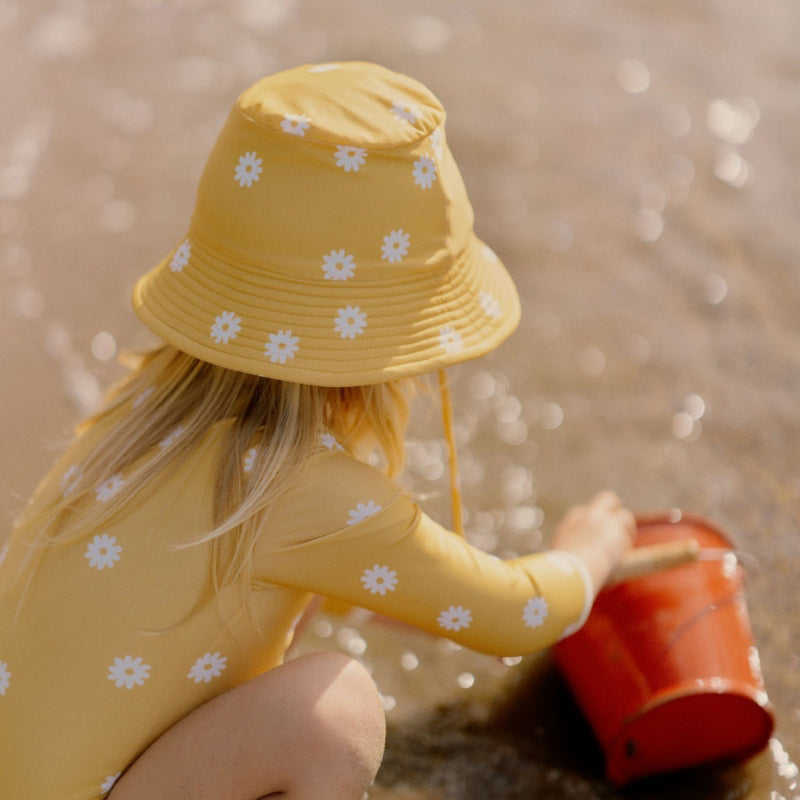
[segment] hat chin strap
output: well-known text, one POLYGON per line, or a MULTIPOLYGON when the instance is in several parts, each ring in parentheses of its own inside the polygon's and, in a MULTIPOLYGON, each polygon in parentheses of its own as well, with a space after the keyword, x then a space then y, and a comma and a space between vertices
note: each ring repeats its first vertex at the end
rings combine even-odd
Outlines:
POLYGON ((452 529, 460 535, 464 536, 462 513, 462 502, 461 485, 453 425, 453 413, 451 396, 447 377, 445 369, 440 369, 438 373, 444 431, 448 446, 449 454, 449 466, 451 501, 452 529))

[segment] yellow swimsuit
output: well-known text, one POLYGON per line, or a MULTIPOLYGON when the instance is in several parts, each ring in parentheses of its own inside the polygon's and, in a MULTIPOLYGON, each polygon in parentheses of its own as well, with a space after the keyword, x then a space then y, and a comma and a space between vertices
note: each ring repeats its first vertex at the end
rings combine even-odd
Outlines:
MULTIPOLYGON (((504 561, 480 551, 434 522, 380 472, 348 455, 328 436, 304 469, 302 479, 272 506, 255 551, 252 616, 243 608, 239 589, 233 585, 214 597, 210 591, 210 546, 174 547, 210 529, 220 427, 215 428, 169 478, 144 496, 134 498, 118 520, 77 542, 46 551, 29 582, 19 614, 15 617, 24 581, 0 598, 0 795, 11 800, 97 800, 108 792, 118 774, 159 735, 198 705, 281 662, 296 621, 315 592, 404 620, 478 650, 501 655, 521 655, 547 646, 583 623, 592 602, 590 579, 578 561, 565 553, 550 552, 504 561)), ((81 446, 79 439, 49 478, 69 492, 81 446)), ((113 476, 76 504, 105 502, 125 483, 125 473, 113 476)), ((0 576, 13 569, 22 546, 13 536, 0 576)))

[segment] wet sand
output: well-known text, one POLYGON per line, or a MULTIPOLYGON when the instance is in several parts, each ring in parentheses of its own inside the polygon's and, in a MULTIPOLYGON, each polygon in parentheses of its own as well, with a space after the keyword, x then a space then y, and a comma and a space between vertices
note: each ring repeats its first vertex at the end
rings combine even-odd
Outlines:
MULTIPOLYGON (((602 779, 602 762, 584 722, 547 660, 499 661, 411 632, 335 615, 317 619, 300 648, 337 647, 368 662, 384 695, 392 733, 373 799, 568 797, 796 799, 800 736, 800 659, 795 582, 800 562, 800 456, 796 443, 800 368, 798 240, 800 152, 797 36, 800 14, 795 3, 677 2, 664 5, 604 1, 536 6, 522 0, 446 2, 343 0, 190 1, 0 1, 0 219, 2 423, 0 482, 7 526, 75 420, 95 405, 103 385, 119 372, 114 353, 151 342, 130 311, 128 295, 135 277, 174 247, 185 231, 199 169, 236 93, 263 74, 300 63, 344 59, 376 60, 422 79, 448 108, 448 136, 475 205, 479 232, 501 256, 518 281, 524 303, 522 328, 499 352, 452 372, 470 540, 502 556, 544 546, 564 509, 609 485, 634 509, 683 508, 709 516, 730 531, 746 555, 749 611, 778 725, 772 749, 745 767, 706 769, 617 791, 602 779)), ((448 518, 444 449, 436 416, 421 415, 411 441, 407 481, 434 514, 448 518)))

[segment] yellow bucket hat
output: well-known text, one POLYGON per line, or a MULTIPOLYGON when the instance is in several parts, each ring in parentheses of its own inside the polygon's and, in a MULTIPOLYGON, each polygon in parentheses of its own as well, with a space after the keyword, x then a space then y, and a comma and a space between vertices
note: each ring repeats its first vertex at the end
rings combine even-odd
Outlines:
POLYGON ((231 111, 202 174, 188 234, 172 253, 135 285, 133 303, 137 315, 160 338, 195 357, 231 369, 289 381, 326 386, 361 385, 430 372, 484 354, 499 345, 518 325, 520 309, 516 287, 497 257, 473 232, 473 214, 460 173, 447 147, 444 131, 445 112, 438 100, 420 83, 377 65, 355 62, 298 67, 263 79, 242 94, 231 111))

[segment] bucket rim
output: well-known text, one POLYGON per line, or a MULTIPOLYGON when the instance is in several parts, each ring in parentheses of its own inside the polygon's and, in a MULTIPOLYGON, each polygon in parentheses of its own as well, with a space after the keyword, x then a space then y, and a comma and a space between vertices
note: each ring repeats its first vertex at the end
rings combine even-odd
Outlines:
POLYGON ((739 545, 733 534, 720 524, 701 514, 684 510, 678 507, 673 508, 636 512, 635 517, 637 528, 658 525, 677 525, 684 523, 704 528, 708 531, 718 536, 726 542, 731 550, 739 550, 739 545))
POLYGON ((679 507, 670 508, 654 509, 636 512, 634 516, 637 524, 643 526, 661 524, 676 524, 686 523, 703 527, 733 542, 734 537, 729 530, 716 521, 705 515, 695 512, 685 510, 679 507))

